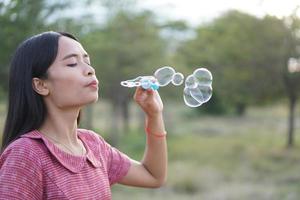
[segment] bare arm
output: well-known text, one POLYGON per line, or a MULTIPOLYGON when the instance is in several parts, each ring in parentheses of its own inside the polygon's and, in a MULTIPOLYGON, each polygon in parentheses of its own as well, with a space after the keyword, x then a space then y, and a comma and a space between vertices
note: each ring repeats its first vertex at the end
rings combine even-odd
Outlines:
POLYGON ((163 105, 160 97, 157 91, 149 90, 144 90, 141 88, 137 88, 134 98, 146 114, 145 124, 145 128, 147 133, 147 139, 146 146, 143 159, 139 162, 137 161, 131 160, 131 166, 127 174, 119 183, 127 185, 137 186, 142 187, 161 187, 166 180, 167 174, 167 151, 166 134, 164 124, 162 110, 163 112, 163 105))

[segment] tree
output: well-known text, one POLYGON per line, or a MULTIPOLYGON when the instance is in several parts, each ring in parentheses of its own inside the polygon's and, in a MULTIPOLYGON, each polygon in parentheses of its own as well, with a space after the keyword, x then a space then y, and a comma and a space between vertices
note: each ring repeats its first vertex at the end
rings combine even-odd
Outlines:
POLYGON ((290 57, 299 57, 299 44, 300 40, 299 35, 300 25, 299 18, 294 14, 283 20, 270 16, 266 16, 260 19, 253 16, 235 11, 230 11, 212 22, 203 26, 198 27, 195 38, 188 41, 178 49, 178 54, 180 59, 184 60, 187 65, 192 66, 198 65, 199 63, 209 67, 213 73, 214 77, 214 93, 216 93, 221 101, 226 102, 226 106, 234 106, 239 114, 243 113, 248 105, 270 103, 281 99, 287 95, 289 100, 289 120, 288 139, 287 146, 293 146, 294 115, 297 98, 300 90, 300 77, 299 73, 290 74, 287 70, 287 63, 290 57))
POLYGON ((129 112, 128 110, 130 101, 132 97, 132 93, 130 94, 127 89, 120 86, 120 81, 134 78, 139 75, 151 75, 154 71, 163 62, 161 62, 164 58, 164 42, 159 35, 159 29, 153 19, 153 16, 151 12, 146 11, 138 13, 126 10, 120 10, 116 15, 109 18, 106 25, 86 35, 82 41, 85 45, 92 58, 92 63, 96 70, 97 75, 100 81, 101 94, 108 98, 112 105, 113 110, 112 125, 111 141, 116 145, 118 136, 121 129, 122 124, 125 120, 125 125, 128 124, 129 112))
POLYGON ((182 45, 178 50, 179 57, 189 66, 207 66, 212 72, 214 76, 214 93, 216 93, 221 101, 226 102, 226 105, 235 107, 237 114, 242 115, 248 105, 267 102, 272 98, 282 92, 283 85, 278 79, 278 75, 272 76, 279 71, 274 69, 282 68, 281 62, 278 62, 282 56, 278 56, 282 51, 282 39, 284 36, 284 27, 281 21, 272 17, 267 17, 262 20, 250 15, 236 11, 230 11, 212 22, 198 27, 196 31, 196 37, 182 45), (274 82, 273 77, 278 81, 274 82), (278 85, 273 83, 279 83, 278 85))
MULTIPOLYGON (((300 55, 300 49, 299 51, 300 43, 300 39, 299 35, 300 27, 300 20, 297 16, 298 6, 291 15, 285 19, 285 23, 288 33, 285 38, 283 42, 283 46, 285 47, 286 51, 285 57, 283 58, 284 64, 283 62, 284 69, 282 73, 285 87, 285 90, 289 100, 289 113, 288 128, 288 132, 287 147, 292 147, 294 144, 294 135, 295 113, 297 101, 300 93, 300 72, 289 71, 288 68, 291 64, 287 61, 292 57, 299 59, 300 55)), ((299 69, 300 63, 296 63, 299 69)))
POLYGON ((8 1, 0 1, 0 38, 1 42, 0 55, 0 90, 6 90, 7 88, 8 67, 12 53, 19 43, 27 37, 40 31, 45 29, 46 25, 46 20, 51 16, 58 10, 65 8, 66 5, 68 5, 68 1, 65 1, 62 3, 58 1, 36 0, 12 0, 8 1))

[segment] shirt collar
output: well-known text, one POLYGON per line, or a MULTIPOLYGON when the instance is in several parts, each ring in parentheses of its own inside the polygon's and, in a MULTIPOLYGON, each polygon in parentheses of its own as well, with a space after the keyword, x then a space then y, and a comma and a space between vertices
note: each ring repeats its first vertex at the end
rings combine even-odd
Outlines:
POLYGON ((98 168, 102 165, 99 157, 97 160, 97 158, 98 152, 93 152, 92 149, 94 149, 88 145, 90 145, 85 139, 84 135, 81 131, 77 130, 78 137, 80 138, 84 145, 86 150, 86 154, 83 156, 77 156, 67 153, 63 151, 54 144, 40 133, 38 130, 34 130, 21 136, 21 137, 35 139, 41 139, 49 151, 59 162, 62 165, 67 169, 74 173, 76 173, 80 172, 83 167, 87 164, 87 160, 91 163, 94 168, 98 168))

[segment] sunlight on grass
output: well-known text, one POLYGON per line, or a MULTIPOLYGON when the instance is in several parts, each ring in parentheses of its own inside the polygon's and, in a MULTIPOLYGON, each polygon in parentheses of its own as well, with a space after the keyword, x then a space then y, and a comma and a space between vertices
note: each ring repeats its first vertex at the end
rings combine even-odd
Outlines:
MULTIPOLYGON (((210 200, 220 199, 241 200, 263 199, 282 200, 298 200, 300 196, 300 156, 300 117, 296 117, 295 140, 295 147, 291 149, 286 149, 287 129, 287 108, 281 104, 274 106, 258 107, 250 108, 243 117, 231 116, 210 116, 199 114, 181 104, 169 104, 165 107, 165 121, 168 134, 169 170, 168 180, 165 186, 159 189, 152 189, 136 188, 118 185, 113 186, 113 199, 132 200, 163 200, 167 199, 182 200, 197 200, 201 199, 210 200)), ((132 115, 130 122, 130 130, 119 138, 120 142, 118 148, 138 161, 142 158, 145 145, 145 134, 141 126, 143 119, 136 106, 130 106, 132 115)), ((109 129, 110 116, 108 116, 109 106, 105 101, 93 106, 94 113, 93 128, 100 133, 107 133, 109 129)), ((1 126, 4 124, 4 113, 1 117, 1 126)), ((0 105, 1 113, 5 112, 5 107, 0 105)), ((300 111, 298 106, 297 114, 300 111)))
MULTIPOLYGON (((168 133, 169 153, 169 176, 167 184, 162 189, 152 190, 113 186, 113 196, 117 199, 201 199, 209 200, 220 199, 276 199, 299 199, 300 174, 298 175, 300 168, 300 160, 299 156, 300 150, 299 128, 295 128, 296 146, 292 149, 286 149, 287 113, 284 107, 280 105, 275 107, 251 108, 246 115, 242 117, 227 116, 221 117, 187 115, 184 108, 172 109, 167 120, 168 133)), ((144 137, 137 133, 124 136, 127 144, 120 146, 122 150, 138 159, 143 153, 144 137)))

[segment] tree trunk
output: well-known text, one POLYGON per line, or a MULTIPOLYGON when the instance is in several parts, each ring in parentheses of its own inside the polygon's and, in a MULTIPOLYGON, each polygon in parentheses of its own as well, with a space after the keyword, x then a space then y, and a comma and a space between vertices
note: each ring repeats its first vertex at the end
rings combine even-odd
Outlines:
POLYGON ((237 103, 236 106, 236 112, 238 116, 243 116, 245 113, 246 109, 246 105, 243 103, 237 103))
POLYGON ((296 86, 295 84, 290 76, 287 75, 289 74, 284 74, 283 79, 284 77, 285 88, 288 95, 289 101, 289 108, 288 127, 288 134, 287 143, 287 147, 290 148, 294 146, 294 128, 295 114, 295 110, 297 98, 297 96, 296 92, 297 88, 294 87, 296 86))
POLYGON ((112 146, 117 146, 119 141, 120 132, 121 132, 122 123, 122 119, 121 114, 122 114, 121 107, 122 107, 120 103, 119 102, 112 104, 112 112, 111 123, 111 127, 109 136, 109 140, 112 146))
POLYGON ((295 112, 296 102, 296 98, 292 96, 290 96, 289 101, 289 112, 288 129, 288 136, 287 147, 290 148, 294 146, 294 128, 295 112))
POLYGON ((122 102, 122 113, 124 128, 124 132, 127 133, 128 133, 129 129, 129 122, 130 118, 129 107, 129 101, 128 99, 124 99, 122 102))

